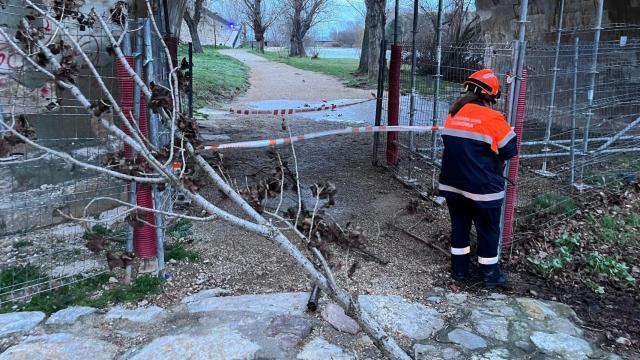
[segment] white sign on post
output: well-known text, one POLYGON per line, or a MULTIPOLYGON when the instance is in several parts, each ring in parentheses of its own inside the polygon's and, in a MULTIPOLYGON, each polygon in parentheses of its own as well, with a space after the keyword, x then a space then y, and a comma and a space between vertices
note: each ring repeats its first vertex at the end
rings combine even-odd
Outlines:
POLYGON ((627 43, 627 36, 621 36, 620 39, 620 45, 621 47, 625 47, 627 43))

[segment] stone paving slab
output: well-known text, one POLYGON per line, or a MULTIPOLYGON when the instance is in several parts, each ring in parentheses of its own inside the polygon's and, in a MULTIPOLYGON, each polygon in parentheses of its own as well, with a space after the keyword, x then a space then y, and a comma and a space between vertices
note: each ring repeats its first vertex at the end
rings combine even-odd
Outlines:
POLYGON ((368 312, 372 317, 378 321, 388 330, 399 333, 412 339, 419 340, 428 338, 436 331, 442 328, 445 324, 441 315, 434 309, 418 303, 412 303, 398 296, 383 296, 359 295, 359 302, 363 310, 368 312))
POLYGON ((159 316, 164 313, 164 309, 156 306, 146 308, 130 309, 126 309, 119 307, 114 308, 109 311, 105 316, 105 320, 113 320, 122 319, 127 320, 133 322, 137 322, 142 323, 149 322, 155 320, 159 316))
POLYGON ((114 358, 118 349, 116 346, 100 340, 63 333, 57 333, 55 334, 29 337, 21 343, 10 348, 0 355, 0 360, 77 360, 81 359, 94 360, 110 360, 114 358))
POLYGON ((262 314, 268 313, 279 314, 283 314, 302 315, 306 309, 306 305, 308 298, 308 293, 277 293, 273 294, 232 296, 208 298, 192 302, 187 304, 188 311, 192 313, 219 311, 241 311, 262 314))
MULTIPOLYGON (((0 360, 37 359, 87 359, 91 360, 114 359, 122 360, 173 359, 290 359, 310 360, 337 359, 379 359, 380 353, 357 326, 332 302, 323 302, 320 313, 305 312, 308 293, 281 293, 229 296, 225 289, 209 289, 187 296, 168 310, 157 307, 130 309, 115 307, 103 315, 92 308, 73 307, 59 311, 50 317, 45 326, 41 326, 46 316, 39 312, 21 312, 0 315, 0 331, 7 346, 15 343, 0 355, 0 360), (66 333, 59 333, 60 326, 65 326, 66 333)), ((358 299, 362 309, 375 319, 407 348, 411 348, 416 360, 451 359, 495 360, 528 358, 553 359, 620 359, 615 355, 605 353, 587 340, 575 320, 575 313, 564 304, 495 294, 484 297, 436 289, 425 295, 423 301, 410 301, 394 295, 361 295, 358 299)))
POLYGON ((17 333, 24 333, 30 331, 43 321, 46 316, 43 312, 16 312, 14 313, 0 314, 0 337, 11 335, 17 333))
POLYGON ((197 360, 206 360, 211 359, 230 360, 253 359, 256 353, 260 348, 258 345, 245 338, 238 332, 225 328, 211 329, 211 334, 207 336, 182 335, 162 337, 154 340, 132 356, 125 358, 131 360, 155 360, 159 359, 168 360, 180 360, 184 359, 197 360))
POLYGON ((90 307, 75 306, 65 309, 61 310, 51 315, 46 322, 47 325, 68 325, 72 324, 82 317, 95 313, 97 309, 90 307))

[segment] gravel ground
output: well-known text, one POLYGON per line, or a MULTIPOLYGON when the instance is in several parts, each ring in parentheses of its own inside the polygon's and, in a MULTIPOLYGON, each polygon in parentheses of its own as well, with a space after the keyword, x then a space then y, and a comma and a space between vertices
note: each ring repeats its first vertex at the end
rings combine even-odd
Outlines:
MULTIPOLYGON (((390 263, 385 266, 373 261, 365 261, 361 255, 338 248, 333 251, 343 265, 337 275, 342 285, 357 293, 384 294, 398 294, 410 299, 425 300, 424 291, 436 284, 447 280, 446 271, 448 260, 443 254, 395 229, 390 224, 395 221, 399 226, 410 227, 426 217, 433 221, 419 223, 412 231, 428 240, 439 240, 442 247, 448 247, 445 243, 448 226, 448 217, 444 208, 424 202, 425 213, 410 215, 404 210, 411 200, 417 200, 417 194, 402 185, 387 172, 371 165, 372 135, 350 135, 321 140, 312 140, 296 147, 303 198, 308 207, 313 207, 314 202, 309 188, 314 182, 328 180, 337 185, 338 193, 335 206, 329 208, 328 213, 342 226, 349 222, 354 226, 361 226, 369 240, 368 249, 390 263), (355 272, 350 279, 347 275, 347 270, 357 263, 355 272)), ((175 280, 171 286, 172 298, 181 298, 185 293, 212 287, 224 287, 238 293, 253 293, 310 290, 311 285, 299 269, 269 241, 221 222, 195 224, 189 247, 200 253, 204 261, 194 264, 181 263, 169 265, 175 280)), ((273 166, 264 149, 233 151, 223 153, 227 176, 239 184, 254 183, 264 177, 273 166)), ((235 118, 234 129, 243 128, 247 131, 230 134, 233 140, 259 138, 276 134, 284 136, 280 121, 262 117, 253 119, 235 118)), ((292 119, 289 123, 294 134, 338 127, 335 123, 292 119)), ((223 207, 233 209, 229 201, 224 201, 216 190, 211 189, 205 195, 223 207)), ((288 191, 282 209, 296 205, 295 193, 288 191)), ((290 148, 278 148, 280 155, 293 166, 290 148)), ((210 130, 216 131, 227 120, 207 121, 210 130)), ((277 205, 277 201, 271 201, 272 211, 277 205)))

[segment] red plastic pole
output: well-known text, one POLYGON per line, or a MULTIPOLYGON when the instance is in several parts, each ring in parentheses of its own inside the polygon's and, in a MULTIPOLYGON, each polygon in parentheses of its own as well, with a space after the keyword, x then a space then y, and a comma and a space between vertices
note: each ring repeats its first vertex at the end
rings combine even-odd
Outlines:
MULTIPOLYGON (((143 219, 149 223, 134 229, 134 247, 138 257, 144 259, 152 258, 157 256, 157 242, 156 231, 154 227, 155 223, 155 216, 153 212, 143 212, 143 219)), ((147 184, 137 184, 137 198, 138 206, 154 209, 153 195, 153 191, 151 186, 147 184)), ((149 138, 149 131, 148 112, 146 100, 141 94, 140 109, 140 117, 138 123, 139 128, 145 140, 149 138)), ((140 155, 138 162, 146 161, 140 155)))
MULTIPOLYGON (((134 228, 133 234, 134 248, 136 254, 139 258, 146 259, 156 257, 157 251, 155 229, 153 226, 155 223, 155 215, 151 212, 145 212, 142 217, 148 224, 142 225, 134 228)), ((132 115, 134 103, 133 99, 134 95, 134 81, 119 61, 116 64, 116 69, 120 94, 120 105, 128 121, 133 124, 134 120, 132 115)), ((150 185, 140 184, 136 184, 136 201, 138 206, 149 208, 153 208, 153 204, 152 189, 150 185)), ((140 102, 140 117, 138 120, 138 125, 145 139, 149 137, 147 116, 146 99, 142 98, 140 102)), ((133 160, 133 152, 130 146, 126 144, 124 145, 125 159, 133 160)), ((127 55, 126 59, 131 67, 135 67, 135 58, 127 55)), ((122 124, 121 129, 129 135, 131 135, 128 129, 122 124)), ((141 162, 145 161, 142 157, 138 157, 137 161, 141 162)))
MULTIPOLYGON (((120 61, 116 61, 116 71, 118 78, 118 82, 120 94, 120 106, 123 112, 130 123, 134 122, 131 113, 132 115, 134 91, 134 81, 120 61)), ((131 147, 125 143, 124 146, 125 159, 132 159, 133 155, 131 147)), ((131 67, 135 67, 135 58, 132 56, 124 56, 131 67)), ((128 135, 132 135, 123 123, 120 127, 122 131, 128 135)))
MULTIPOLYGON (((510 161, 508 177, 509 181, 506 193, 504 219, 504 226, 502 243, 505 247, 511 245, 513 234, 513 224, 517 199, 519 163, 520 157, 519 154, 510 161)), ((523 69, 521 86, 516 111, 516 120, 514 126, 514 130, 517 136, 517 143, 518 153, 520 152, 525 114, 526 96, 527 91, 526 87, 527 83, 527 69, 523 69)))
MULTIPOLYGON (((401 62, 402 46, 395 44, 391 46, 391 55, 389 75, 388 104, 388 126, 395 126, 399 125, 400 102, 400 88, 401 62)), ((389 133, 387 136, 387 162, 389 166, 393 166, 397 165, 398 159, 398 145, 397 145, 399 134, 397 133, 389 133)))

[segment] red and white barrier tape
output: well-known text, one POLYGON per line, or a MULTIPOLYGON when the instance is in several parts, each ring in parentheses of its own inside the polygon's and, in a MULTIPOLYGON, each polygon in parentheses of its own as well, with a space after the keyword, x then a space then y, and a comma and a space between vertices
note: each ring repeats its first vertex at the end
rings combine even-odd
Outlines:
POLYGON ((217 150, 235 148, 257 148, 289 144, 311 139, 329 136, 345 134, 362 133, 389 132, 421 132, 438 131, 444 129, 444 127, 420 126, 367 126, 365 127, 354 127, 303 134, 291 137, 240 142, 221 144, 215 144, 203 147, 206 150, 217 150))
POLYGON ((375 100, 376 99, 368 99, 366 100, 360 101, 352 103, 337 105, 336 104, 324 105, 317 107, 292 108, 278 109, 269 110, 241 109, 236 109, 230 108, 229 111, 234 114, 241 115, 272 115, 276 116, 281 115, 291 115, 297 113, 317 112, 324 111, 334 111, 339 108, 343 108, 360 104, 375 100))

